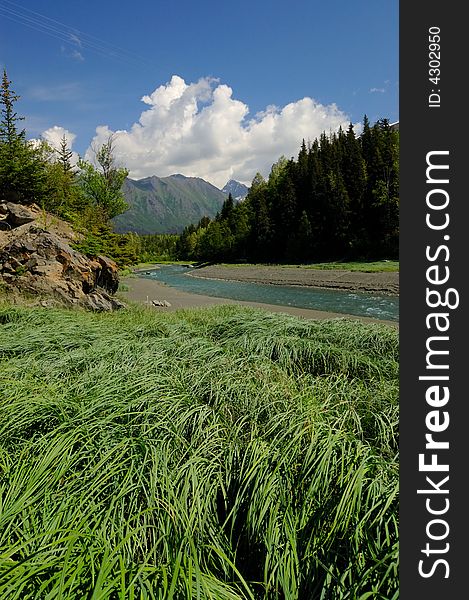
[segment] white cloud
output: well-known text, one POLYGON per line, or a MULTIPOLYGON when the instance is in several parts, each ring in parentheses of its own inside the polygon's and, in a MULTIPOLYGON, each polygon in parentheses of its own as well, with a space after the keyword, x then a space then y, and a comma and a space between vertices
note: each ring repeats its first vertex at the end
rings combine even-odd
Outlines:
POLYGON ((369 93, 385 93, 385 88, 378 88, 374 87, 369 90, 369 93))
POLYGON ((80 47, 82 47, 82 43, 80 38, 77 35, 73 34, 69 34, 69 37, 70 41, 74 43, 80 47))
MULTIPOLYGON (((72 149, 76 136, 75 134, 62 127, 58 126, 53 126, 46 130, 40 136, 53 147, 52 148, 59 150, 61 146, 62 139, 64 135, 69 149, 72 149)), ((75 166, 78 161, 79 155, 74 151, 70 160, 71 164, 75 166)))
MULTIPOLYGON (((113 133, 115 142, 115 154, 118 162, 129 169, 131 178, 137 179, 153 175, 164 176, 176 173, 203 178, 221 188, 231 177, 249 185, 257 170, 267 177, 273 164, 282 155, 297 156, 303 138, 312 141, 324 131, 328 133, 342 127, 346 128, 351 119, 334 104, 324 106, 309 96, 281 107, 269 106, 263 111, 250 118, 248 105, 234 98, 232 88, 212 78, 203 78, 195 83, 187 84, 181 77, 174 75, 168 83, 160 86, 150 94, 143 96, 142 101, 149 107, 141 113, 139 120, 129 130, 113 131, 105 124, 97 127, 91 146, 99 146, 113 133)), ((85 156, 89 159, 93 158, 90 148, 85 156)))
POLYGON ((71 57, 79 62, 83 62, 85 60, 81 52, 75 50, 71 53, 71 57))
POLYGON ((70 48, 69 46, 61 45, 60 49, 62 54, 66 57, 74 60, 78 62, 84 62, 85 60, 83 53, 80 51, 83 47, 81 42, 78 37, 72 34, 68 37, 70 37, 70 42, 77 46, 80 50, 76 48, 70 48))

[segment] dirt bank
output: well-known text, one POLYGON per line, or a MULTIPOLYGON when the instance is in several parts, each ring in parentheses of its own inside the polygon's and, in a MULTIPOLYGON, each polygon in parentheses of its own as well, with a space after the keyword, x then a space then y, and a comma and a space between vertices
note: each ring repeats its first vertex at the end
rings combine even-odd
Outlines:
POLYGON ((261 265, 238 265, 234 266, 214 265, 197 269, 191 272, 191 276, 196 277, 268 284, 324 288, 351 291, 372 292, 387 295, 399 295, 399 272, 378 272, 368 273, 344 270, 320 270, 302 267, 285 267, 261 265))
POLYGON ((391 321, 387 321, 323 311, 290 307, 220 298, 189 293, 171 287, 157 281, 135 277, 126 277, 121 280, 125 291, 118 292, 118 296, 124 300, 128 300, 147 306, 151 309, 165 312, 185 308, 203 307, 224 304, 233 304, 264 309, 270 312, 286 313, 305 318, 316 319, 347 318, 364 322, 383 323, 398 328, 398 323, 391 321), (153 300, 158 301, 165 301, 170 303, 171 307, 156 307, 151 304, 153 300))

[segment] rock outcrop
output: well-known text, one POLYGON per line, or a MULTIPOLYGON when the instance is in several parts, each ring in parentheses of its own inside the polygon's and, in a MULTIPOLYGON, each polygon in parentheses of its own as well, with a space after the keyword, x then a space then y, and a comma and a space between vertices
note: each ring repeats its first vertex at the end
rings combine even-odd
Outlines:
POLYGON ((64 222, 43 213, 37 206, 27 207, 4 202, 0 207, 0 279, 8 291, 22 295, 36 296, 44 304, 59 304, 69 306, 80 306, 95 311, 109 311, 125 306, 113 296, 119 286, 117 263, 102 255, 91 259, 72 248, 70 244, 77 240, 77 234, 64 222))

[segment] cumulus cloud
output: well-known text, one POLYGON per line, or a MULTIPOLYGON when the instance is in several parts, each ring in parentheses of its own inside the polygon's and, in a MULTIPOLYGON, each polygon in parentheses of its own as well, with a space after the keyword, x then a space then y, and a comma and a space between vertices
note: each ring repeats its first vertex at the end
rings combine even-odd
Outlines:
MULTIPOLYGON (((60 150, 62 140, 64 135, 67 142, 68 148, 71 149, 76 138, 75 134, 64 128, 59 126, 54 126, 42 132, 41 136, 45 141, 49 143, 51 147, 60 150)), ((74 165, 78 162, 79 155, 74 151, 70 160, 71 164, 74 165)))
POLYGON ((380 88, 374 87, 369 90, 369 93, 385 93, 385 88, 380 88))
POLYGON ((323 105, 309 96, 280 107, 272 105, 255 115, 251 116, 247 104, 233 97, 233 91, 229 86, 211 78, 203 78, 195 83, 187 84, 181 77, 174 75, 169 82, 156 88, 151 94, 143 96, 142 101, 147 107, 130 129, 113 131, 106 125, 99 125, 85 158, 92 159, 93 153, 91 148, 99 146, 113 134, 116 160, 129 169, 130 177, 137 179, 153 175, 164 176, 176 173, 203 178, 221 188, 231 177, 249 185, 257 170, 267 177, 273 164, 282 154, 288 157, 297 155, 302 139, 313 140, 323 132, 335 131, 341 126, 346 129, 351 119, 334 104, 323 105))

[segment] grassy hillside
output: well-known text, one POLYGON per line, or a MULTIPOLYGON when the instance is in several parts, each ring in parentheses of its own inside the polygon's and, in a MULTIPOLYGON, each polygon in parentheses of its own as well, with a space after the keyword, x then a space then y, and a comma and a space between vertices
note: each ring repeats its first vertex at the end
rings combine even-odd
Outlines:
POLYGON ((123 187, 124 196, 130 207, 127 211, 113 219, 115 232, 122 233, 131 231, 143 234, 166 233, 181 233, 184 227, 192 223, 196 223, 204 216, 214 217, 220 209, 227 195, 211 184, 199 178, 193 178, 180 175, 173 175, 165 178, 151 177, 139 180, 126 180, 123 187))
POLYGON ((398 382, 398 333, 393 329, 343 320, 314 322, 235 306, 163 314, 134 308, 113 315, 6 307, 0 310, 1 404, 0 447, 0 597, 5 600, 72 599, 283 599, 287 600, 397 598, 398 382))

